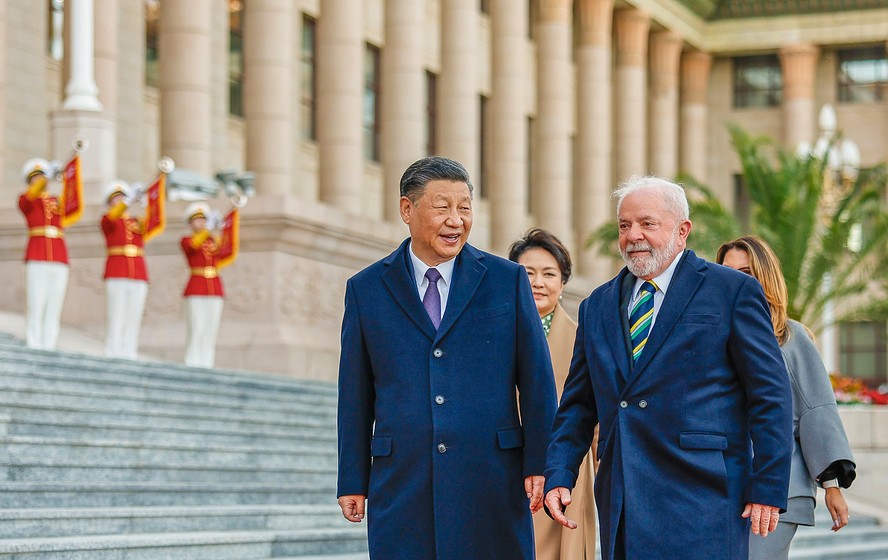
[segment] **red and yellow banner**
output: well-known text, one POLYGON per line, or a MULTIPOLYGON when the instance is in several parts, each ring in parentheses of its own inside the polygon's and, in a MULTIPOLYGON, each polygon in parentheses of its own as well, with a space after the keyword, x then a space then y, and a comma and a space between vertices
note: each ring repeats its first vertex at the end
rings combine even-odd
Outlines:
POLYGON ((148 188, 145 193, 146 199, 146 210, 143 223, 144 227, 143 240, 146 242, 164 231, 166 223, 165 210, 165 185, 166 175, 161 173, 154 182, 148 188))
POLYGON ((81 175, 79 154, 75 153, 72 157, 65 165, 62 171, 61 213, 62 217, 62 226, 67 227, 77 222, 82 215, 83 209, 82 176, 81 175))
POLYGON ((237 257, 239 246, 239 213, 237 208, 233 208, 225 217, 222 223, 220 244, 216 264, 217 268, 222 268, 232 263, 237 257))

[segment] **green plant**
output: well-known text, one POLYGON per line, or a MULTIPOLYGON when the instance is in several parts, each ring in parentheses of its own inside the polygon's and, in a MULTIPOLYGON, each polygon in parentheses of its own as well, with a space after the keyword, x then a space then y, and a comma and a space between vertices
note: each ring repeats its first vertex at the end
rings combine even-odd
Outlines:
MULTIPOLYGON (((688 245, 704 258, 713 259, 720 244, 745 234, 757 235, 770 244, 781 261, 789 292, 789 314, 817 332, 823 328, 822 317, 828 303, 832 302, 837 322, 853 320, 880 320, 888 317, 888 215, 882 198, 888 176, 884 165, 862 170, 857 180, 840 188, 830 188, 831 173, 824 160, 812 156, 800 157, 779 147, 769 138, 752 136, 733 125, 730 130, 733 145, 740 160, 744 184, 750 198, 749 223, 745 225, 719 201, 711 189, 686 175, 677 177, 687 190, 693 226, 688 245), (849 240, 858 237, 857 247, 849 247, 849 240)), ((594 233, 589 241, 604 254, 616 255, 617 225, 610 222, 594 233)))

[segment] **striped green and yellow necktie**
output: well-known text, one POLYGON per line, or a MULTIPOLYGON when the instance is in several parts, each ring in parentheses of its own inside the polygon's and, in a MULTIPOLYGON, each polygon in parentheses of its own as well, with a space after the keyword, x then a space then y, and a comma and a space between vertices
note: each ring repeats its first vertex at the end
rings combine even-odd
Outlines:
POLYGON ((653 320, 654 308, 654 294, 658 288, 652 281, 646 281, 642 285, 637 299, 633 307, 629 318, 633 363, 637 362, 643 350, 648 338, 653 320))

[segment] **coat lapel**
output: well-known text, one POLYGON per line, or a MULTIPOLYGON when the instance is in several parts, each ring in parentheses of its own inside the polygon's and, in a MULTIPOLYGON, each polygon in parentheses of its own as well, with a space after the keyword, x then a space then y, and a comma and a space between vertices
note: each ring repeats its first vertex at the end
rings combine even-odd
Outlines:
POLYGON ((611 283, 603 297, 606 304, 602 306, 603 324, 608 326, 605 330, 605 337, 622 379, 615 380, 621 385, 630 375, 631 370, 621 315, 624 311, 621 302, 621 290, 624 278, 628 271, 624 268, 618 276, 611 283))
POLYGON ((409 243, 409 238, 403 242, 399 248, 388 256, 383 263, 388 267, 383 273, 382 278, 393 299, 416 325, 430 340, 434 340, 437 334, 419 297, 412 266, 406 251, 409 243))
POLYGON ((486 266, 481 262, 484 257, 482 253, 467 243, 458 255, 454 270, 451 287, 449 292, 445 310, 441 323, 437 332, 437 338, 443 337, 465 310, 478 288, 487 270, 486 266))
POLYGON ((693 251, 688 250, 678 265, 665 297, 657 315, 654 326, 650 333, 647 344, 633 370, 632 381, 638 378, 666 342, 678 319, 682 314, 704 278, 702 271, 706 268, 706 263, 701 259, 697 258, 693 251))

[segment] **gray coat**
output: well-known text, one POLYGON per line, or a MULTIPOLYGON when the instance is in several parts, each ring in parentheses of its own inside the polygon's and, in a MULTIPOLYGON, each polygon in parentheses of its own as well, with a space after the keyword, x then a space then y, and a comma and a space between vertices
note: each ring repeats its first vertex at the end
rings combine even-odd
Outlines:
MULTIPOLYGON (((817 477, 834 462, 841 460, 853 462, 852 452, 838 412, 834 393, 826 370, 814 344, 801 324, 794 321, 789 321, 789 337, 781 349, 790 378, 793 396, 793 418, 794 446, 792 456, 788 511, 780 516, 780 521, 813 526, 817 477)), ((841 485, 847 487, 850 481, 841 485)))

